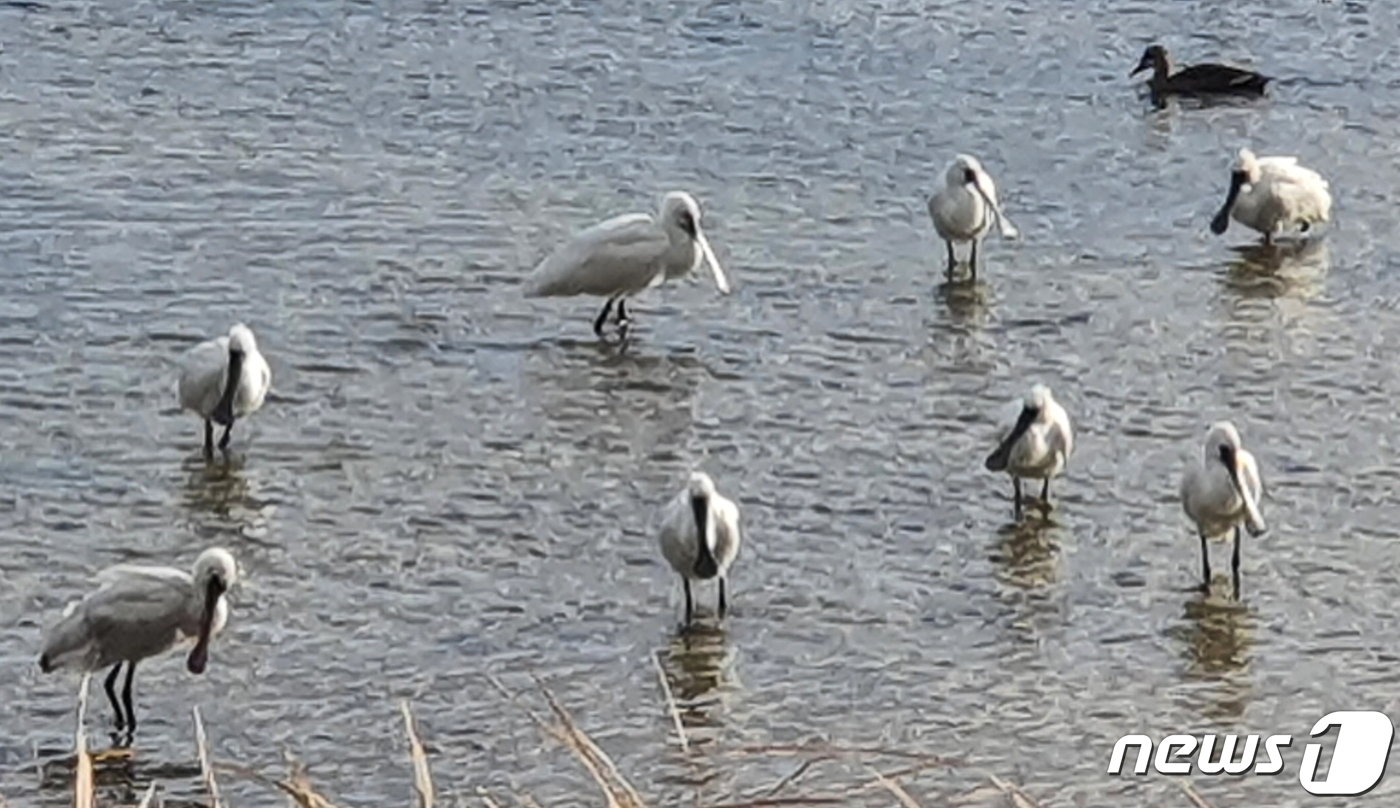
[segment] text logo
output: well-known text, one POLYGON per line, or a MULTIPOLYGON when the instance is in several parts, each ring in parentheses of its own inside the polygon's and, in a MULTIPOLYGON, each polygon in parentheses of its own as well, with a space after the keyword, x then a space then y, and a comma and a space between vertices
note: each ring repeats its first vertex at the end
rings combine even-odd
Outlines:
MULTIPOLYGON (((1169 735, 1156 744, 1146 734, 1125 735, 1115 743, 1107 770, 1108 774, 1122 774, 1130 749, 1137 749, 1131 772, 1140 775, 1146 774, 1150 765, 1156 772, 1166 775, 1187 775, 1194 770, 1205 775, 1277 775, 1285 769, 1283 751, 1293 745, 1292 735, 1248 736, 1227 735, 1169 735)), ((1300 786, 1313 795, 1352 796, 1364 794, 1378 785, 1384 774, 1394 733, 1393 723, 1384 713, 1372 711, 1337 711, 1327 714, 1313 725, 1308 737, 1319 738, 1336 729, 1336 737, 1327 773, 1319 780, 1318 769, 1325 744, 1310 741, 1304 748, 1299 773, 1300 786)))

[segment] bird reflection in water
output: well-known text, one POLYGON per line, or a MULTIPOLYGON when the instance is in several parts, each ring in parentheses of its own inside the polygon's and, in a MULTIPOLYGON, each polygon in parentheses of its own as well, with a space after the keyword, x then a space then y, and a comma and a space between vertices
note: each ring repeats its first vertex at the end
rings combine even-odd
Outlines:
MULTIPOLYGON (((666 648, 654 652, 674 703, 675 715, 683 728, 690 753, 714 746, 723 727, 723 694, 732 683, 733 650, 721 625, 708 615, 678 630, 666 648)), ((663 781, 693 794, 698 789, 716 793, 728 793, 735 772, 704 755, 685 754, 682 766, 663 781)))
POLYGON ((993 560, 1000 567, 999 576, 1005 582, 1025 590, 1039 590, 1052 584, 1059 579, 1060 546, 1055 534, 1059 526, 1047 513, 1035 508, 1028 508, 1024 520, 1008 523, 999 529, 993 560))
POLYGON ((248 484, 242 473, 243 469, 243 460, 235 455, 226 463, 206 463, 202 460, 189 460, 182 465, 187 475, 184 493, 185 506, 192 510, 227 515, 232 507, 244 504, 249 495, 248 484))
POLYGON ((938 293, 949 313, 952 322, 959 326, 971 330, 981 329, 986 323, 990 293, 986 284, 978 281, 949 281, 938 287, 938 293))
MULTIPOLYGON (((192 763, 143 760, 136 749, 129 747, 113 747, 105 750, 92 750, 92 757, 96 804, 109 805, 132 805, 145 804, 143 800, 153 784, 186 782, 200 779, 200 768, 192 763)), ((42 788, 47 792, 66 795, 71 794, 75 780, 76 760, 69 749, 42 764, 42 788)), ((161 800, 161 787, 157 784, 155 797, 149 805, 173 804, 161 800)))
POLYGON ((683 628, 676 633, 666 649, 660 653, 659 658, 683 725, 692 744, 708 742, 704 737, 708 730, 716 729, 722 724, 716 710, 722 706, 720 697, 729 678, 732 653, 726 634, 720 624, 708 615, 694 621, 689 628, 683 628))
POLYGON ((1232 248, 1238 255, 1230 264, 1224 280, 1227 287, 1244 297, 1255 298, 1277 298, 1284 297, 1306 300, 1317 297, 1322 291, 1325 279, 1330 269, 1330 258, 1326 243, 1320 239, 1277 242, 1271 244, 1256 243, 1232 248))
POLYGON ((183 466, 187 474, 181 501, 193 521, 207 528, 209 537, 222 536, 232 527, 242 539, 257 542, 267 535, 269 521, 276 507, 260 499, 255 488, 244 475, 242 459, 234 457, 227 463, 206 464, 201 460, 188 462, 183 466))
MULTIPOLYGON (((1245 604, 1225 597, 1213 597, 1208 593, 1199 593, 1186 602, 1182 623, 1172 631, 1181 641, 1186 665, 1185 677, 1191 680, 1214 683, 1216 687, 1207 699, 1201 700, 1193 693, 1190 700, 1209 721, 1234 722, 1241 719, 1248 704, 1251 690, 1247 675, 1254 638, 1255 617, 1245 604)), ((1220 591, 1228 591, 1227 580, 1220 591)), ((1223 575, 1216 579, 1229 578, 1223 575)))

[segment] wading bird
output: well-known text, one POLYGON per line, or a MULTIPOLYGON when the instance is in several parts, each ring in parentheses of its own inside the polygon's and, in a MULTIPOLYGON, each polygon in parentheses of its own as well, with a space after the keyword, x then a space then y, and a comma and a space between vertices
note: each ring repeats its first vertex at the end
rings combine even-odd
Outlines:
POLYGON ((210 642, 226 625, 228 610, 225 594, 237 581, 238 573, 234 557, 223 548, 210 548, 198 555, 192 574, 170 567, 119 565, 98 573, 99 588, 81 600, 69 604, 58 621, 48 630, 38 664, 45 673, 60 669, 94 672, 111 665, 104 688, 116 714, 116 729, 130 740, 137 726, 132 687, 135 666, 141 660, 164 653, 180 641, 194 639, 194 645, 187 658, 187 669, 198 675, 206 669, 210 642), (123 662, 128 666, 120 704, 114 688, 123 662))
POLYGON ((213 424, 226 428, 219 442, 219 449, 227 449, 235 419, 249 416, 261 407, 270 388, 270 368, 258 349, 253 332, 241 323, 233 326, 227 335, 202 342, 190 349, 181 360, 178 392, 181 408, 196 412, 204 421, 204 454, 212 457, 213 445, 213 424))
POLYGON ((995 184, 976 158, 961 154, 956 156, 945 173, 945 186, 928 201, 928 210, 937 233, 945 242, 947 254, 946 274, 951 278, 956 264, 955 243, 971 242, 969 264, 972 279, 976 279, 978 247, 981 241, 990 230, 995 219, 1004 238, 1017 238, 1018 231, 1003 214, 998 203, 995 184))
POLYGON ((1152 69, 1148 85, 1154 97, 1160 101, 1164 96, 1173 94, 1188 95, 1261 95, 1270 78, 1259 73, 1219 64, 1203 64, 1187 66, 1175 72, 1168 52, 1163 46, 1155 44, 1146 48, 1137 66, 1129 75, 1135 75, 1144 70, 1152 69))
POLYGON ((691 581, 718 578, 718 615, 723 618, 727 609, 726 592, 727 571, 737 555, 741 542, 738 508, 734 502, 718 493, 711 477, 703 472, 694 472, 690 476, 686 487, 662 507, 659 517, 660 526, 658 541, 662 554, 683 581, 685 596, 685 623, 690 625, 693 615, 691 581))
POLYGON ((1211 231, 1219 236, 1227 230, 1230 218, 1261 233, 1266 244, 1271 244, 1275 235, 1294 228, 1306 234, 1314 224, 1324 223, 1329 220, 1332 201, 1328 182, 1316 172, 1300 165, 1296 157, 1288 156, 1257 157, 1248 149, 1241 149, 1232 172, 1226 200, 1211 222, 1211 231))
POLYGON ((694 273, 702 261, 709 265, 719 292, 727 294, 731 287, 700 226, 701 214, 695 199, 685 192, 674 191, 663 197, 658 215, 631 214, 614 217, 578 233, 537 266, 525 282, 524 294, 529 297, 589 295, 606 297, 606 303, 594 322, 594 333, 601 337, 609 314, 616 303, 616 327, 624 336, 630 324, 625 307, 629 297, 662 283, 694 273))
POLYGON ((1242 447, 1240 435, 1232 422, 1217 422, 1209 428, 1200 464, 1192 463, 1185 472, 1180 490, 1184 510, 1195 525, 1201 543, 1203 589, 1209 589, 1211 577, 1208 540, 1228 538, 1233 531, 1232 576, 1236 599, 1240 592, 1241 531, 1246 528, 1255 536, 1263 534, 1267 528, 1258 505, 1262 492, 1262 483, 1254 456, 1242 447))
POLYGON ((1002 427, 1000 443, 984 462, 987 470, 1007 473, 1012 477, 1015 512, 1019 515, 1022 507, 1021 479, 1043 479, 1041 498, 1045 507, 1050 507, 1050 479, 1064 472, 1073 448, 1073 435, 1069 417, 1046 385, 1036 384, 1022 400, 1008 409, 1008 417, 1002 427))

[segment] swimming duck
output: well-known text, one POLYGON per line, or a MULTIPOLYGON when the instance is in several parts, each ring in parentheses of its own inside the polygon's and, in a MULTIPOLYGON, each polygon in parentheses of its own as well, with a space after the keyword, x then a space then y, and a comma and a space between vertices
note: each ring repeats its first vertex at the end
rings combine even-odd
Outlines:
POLYGON ((1220 94, 1262 94, 1271 78, 1255 72, 1213 63, 1187 66, 1173 73, 1171 59, 1165 47, 1155 44, 1146 48, 1136 68, 1131 72, 1131 76, 1149 68, 1154 72, 1147 83, 1155 96, 1171 94, 1197 95, 1220 94))

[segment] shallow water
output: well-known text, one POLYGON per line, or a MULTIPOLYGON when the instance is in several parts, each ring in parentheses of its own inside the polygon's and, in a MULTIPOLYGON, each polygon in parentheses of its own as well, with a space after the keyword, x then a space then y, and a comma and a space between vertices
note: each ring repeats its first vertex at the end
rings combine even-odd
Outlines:
MULTIPOLYGON (((967 763, 903 780, 927 804, 989 804, 987 773, 1018 783, 1046 806, 1186 804, 1175 777, 1106 777, 1112 742, 1127 732, 1290 733, 1301 739, 1281 778, 1196 779, 1214 805, 1310 805, 1296 778, 1302 736, 1330 709, 1400 710, 1394 649, 1400 588, 1392 507, 1399 285, 1391 200, 1400 175, 1394 9, 1364 2, 803 3, 193 4, 157 2, 0 5, 0 541, 0 794, 16 805, 67 805, 74 676, 41 676, 33 664, 44 624, 106 564, 130 560, 186 565, 207 545, 231 547, 248 576, 204 677, 189 677, 178 654, 141 667, 137 692, 143 725, 134 759, 101 765, 108 805, 156 778, 177 802, 198 795, 189 706, 201 706, 216 757, 275 771, 290 748, 343 805, 399 804, 411 786, 397 702, 412 699, 444 791, 527 790, 548 805, 593 803, 588 779, 484 678, 525 692, 538 672, 655 804, 720 803, 767 788, 796 765, 738 747, 822 739, 958 756, 967 763), (640 300, 626 351, 592 340, 593 300, 522 300, 520 276, 571 231, 614 213, 649 208, 669 188, 692 190, 737 292, 721 299, 707 283, 671 285, 640 300), (1234 418, 1265 471, 1270 534, 1244 546, 1244 601, 1194 591, 1200 559, 1175 497, 1177 479, 1212 419, 1234 418), (680 589, 653 549, 650 516, 697 464, 743 505, 748 540, 733 576, 734 612, 722 628, 679 637, 680 589), (1320 243, 1261 255, 1245 231, 1209 236, 1233 149, 1249 142, 1261 153, 1296 154, 1332 179, 1337 221, 1320 243), (240 319, 254 326, 275 373, 272 401, 236 432, 232 460, 205 466, 197 421, 174 408, 174 362, 186 347, 240 319), (981 470, 999 409, 1036 378, 1051 384, 1077 423, 1077 452, 1052 517, 1014 524, 1005 480, 981 470), (923 204, 955 151, 975 151, 997 179, 1022 242, 988 241, 980 285, 948 289, 923 204), (1282 77, 1269 100, 1153 111, 1127 71, 1155 35, 1185 59, 1226 58, 1282 77), (648 655, 659 651, 693 744, 679 751, 648 655)), ((785 794, 869 776, 834 763, 818 766, 785 794)), ((234 804, 268 804, 270 791, 230 779, 234 804)), ((1400 790, 1391 777, 1364 801, 1386 805, 1400 790)), ((108 707, 95 686, 91 726, 98 735, 108 707)))

